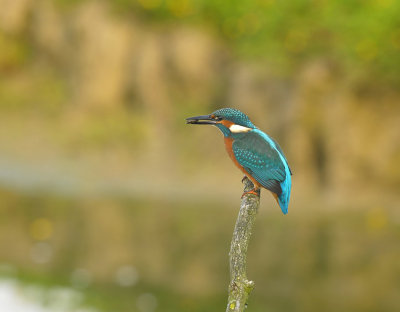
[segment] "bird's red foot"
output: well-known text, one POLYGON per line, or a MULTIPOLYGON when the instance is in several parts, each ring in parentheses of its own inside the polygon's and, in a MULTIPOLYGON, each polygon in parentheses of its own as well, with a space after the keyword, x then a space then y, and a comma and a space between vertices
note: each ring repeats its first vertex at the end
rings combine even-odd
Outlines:
POLYGON ((259 197, 260 195, 260 189, 257 189, 255 188, 251 190, 243 193, 241 197, 242 198, 247 194, 252 194, 259 197))

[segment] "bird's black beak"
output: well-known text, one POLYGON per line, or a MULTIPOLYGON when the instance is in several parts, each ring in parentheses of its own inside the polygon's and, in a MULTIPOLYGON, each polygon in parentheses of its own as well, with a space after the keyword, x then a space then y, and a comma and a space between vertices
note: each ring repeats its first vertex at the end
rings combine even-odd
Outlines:
POLYGON ((210 116, 212 115, 205 115, 201 116, 197 116, 188 118, 186 118, 186 123, 189 124, 203 124, 207 125, 208 124, 212 124, 210 125, 216 124, 216 120, 215 120, 210 116))

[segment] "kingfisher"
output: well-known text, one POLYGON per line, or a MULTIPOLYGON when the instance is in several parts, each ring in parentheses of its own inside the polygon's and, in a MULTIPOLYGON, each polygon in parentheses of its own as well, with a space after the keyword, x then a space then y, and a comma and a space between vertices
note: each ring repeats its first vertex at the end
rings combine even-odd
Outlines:
POLYGON ((291 177, 292 173, 285 156, 282 150, 276 141, 268 135, 259 129, 250 121, 249 117, 237 109, 229 108, 216 109, 212 114, 192 117, 186 119, 186 124, 213 125, 223 132, 226 151, 236 166, 253 182, 254 186, 252 190, 243 193, 242 197, 246 194, 260 195, 260 188, 262 187, 268 190, 272 193, 281 209, 283 214, 287 214, 291 190, 291 177))

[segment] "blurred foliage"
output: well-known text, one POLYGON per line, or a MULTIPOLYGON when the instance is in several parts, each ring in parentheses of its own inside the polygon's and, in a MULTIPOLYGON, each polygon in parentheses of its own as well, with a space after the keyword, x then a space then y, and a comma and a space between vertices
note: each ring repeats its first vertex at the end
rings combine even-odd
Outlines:
POLYGON ((363 75, 370 75, 382 83, 389 82, 395 83, 400 81, 400 2, 393 0, 371 0, 367 1, 353 0, 326 1, 322 0, 298 0, 294 1, 256 0, 241 1, 189 0, 118 0, 111 3, 124 12, 140 12, 143 18, 152 20, 156 22, 165 21, 205 25, 210 26, 232 46, 238 55, 252 59, 266 59, 270 67, 277 73, 291 73, 306 61, 320 57, 330 60, 348 71, 359 71, 363 75))

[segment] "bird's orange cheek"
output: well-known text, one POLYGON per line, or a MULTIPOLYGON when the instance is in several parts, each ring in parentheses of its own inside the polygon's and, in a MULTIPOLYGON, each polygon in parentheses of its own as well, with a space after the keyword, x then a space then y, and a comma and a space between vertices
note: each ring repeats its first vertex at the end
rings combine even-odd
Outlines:
POLYGON ((223 121, 217 122, 223 125, 229 129, 234 123, 230 121, 225 120, 221 120, 223 121))

